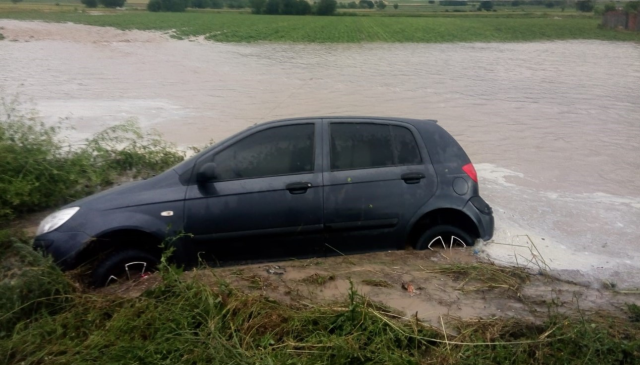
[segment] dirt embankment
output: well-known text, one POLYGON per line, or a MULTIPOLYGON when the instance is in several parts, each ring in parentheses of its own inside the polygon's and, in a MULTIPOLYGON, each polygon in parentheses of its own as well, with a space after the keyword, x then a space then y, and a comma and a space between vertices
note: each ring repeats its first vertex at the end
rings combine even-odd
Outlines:
MULTIPOLYGON (((440 323, 440 316, 455 316, 465 319, 474 318, 517 317, 536 321, 546 318, 550 310, 568 314, 583 310, 589 312, 594 311, 621 312, 628 303, 640 304, 640 295, 619 293, 609 290, 598 290, 560 281, 544 275, 533 275, 521 269, 500 267, 480 261, 473 248, 451 250, 421 251, 396 251, 230 267, 200 270, 184 273, 186 277, 203 281, 216 288, 223 281, 228 282, 231 286, 247 293, 262 295, 284 303, 325 304, 345 300, 352 282, 359 292, 371 300, 388 306, 402 316, 417 316, 421 320, 435 325, 440 323)), ((160 282, 159 276, 153 275, 138 282, 104 288, 98 292, 128 296, 136 296, 160 282)))

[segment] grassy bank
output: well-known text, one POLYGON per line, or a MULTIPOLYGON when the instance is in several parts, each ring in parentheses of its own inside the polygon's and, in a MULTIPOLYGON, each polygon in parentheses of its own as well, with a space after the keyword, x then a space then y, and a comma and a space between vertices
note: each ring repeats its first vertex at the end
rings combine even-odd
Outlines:
POLYGON ((532 17, 527 15, 487 14, 468 14, 426 17, 345 16, 325 17, 301 16, 260 16, 243 13, 188 12, 184 13, 150 13, 143 11, 129 11, 99 15, 76 12, 4 11, 0 9, 0 18, 65 22, 130 29, 173 31, 177 37, 205 36, 209 40, 221 42, 254 42, 258 41, 323 43, 400 42, 436 43, 449 42, 511 42, 585 39, 627 41, 640 41, 640 33, 598 29, 599 20, 591 17, 568 16, 556 19, 552 16, 532 17))
POLYGON ((419 364, 431 363, 452 364, 635 364, 640 357, 640 328, 638 307, 630 306, 622 316, 603 313, 591 314, 561 315, 551 307, 545 321, 535 322, 515 318, 462 320, 443 316, 442 326, 436 327, 400 316, 388 308, 371 302, 352 288, 342 301, 331 304, 282 304, 264 296, 244 294, 221 280, 213 284, 204 284, 194 275, 189 279, 167 266, 162 267, 156 286, 135 297, 124 297, 111 294, 84 293, 47 261, 38 256, 20 240, 4 237, 2 243, 2 269, 0 273, 0 288, 5 298, 0 304, 0 354, 4 363, 41 364, 137 363, 144 364, 419 364))

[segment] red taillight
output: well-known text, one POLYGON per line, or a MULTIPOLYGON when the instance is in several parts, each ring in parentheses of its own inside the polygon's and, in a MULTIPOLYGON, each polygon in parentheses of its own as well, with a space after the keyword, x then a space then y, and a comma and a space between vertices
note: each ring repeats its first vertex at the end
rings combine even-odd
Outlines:
POLYGON ((478 181, 477 177, 477 173, 472 163, 471 163, 464 165, 462 168, 465 173, 475 182, 477 183, 478 181))

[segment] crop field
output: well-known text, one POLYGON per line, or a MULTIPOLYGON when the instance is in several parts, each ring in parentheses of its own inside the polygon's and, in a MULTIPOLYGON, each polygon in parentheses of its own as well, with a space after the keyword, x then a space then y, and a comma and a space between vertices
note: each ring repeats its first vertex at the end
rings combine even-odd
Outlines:
POLYGON ((513 18, 497 17, 492 14, 442 17, 335 16, 331 17, 297 16, 261 16, 238 12, 149 13, 141 10, 106 12, 101 9, 99 14, 69 10, 70 6, 50 6, 64 11, 6 11, 0 6, 0 18, 70 22, 98 26, 108 26, 127 30, 131 29, 169 31, 177 38, 204 36, 209 40, 221 42, 255 42, 259 41, 327 43, 390 42, 442 43, 447 42, 504 42, 585 39, 627 41, 640 41, 640 33, 635 33, 598 29, 599 20, 591 17, 525 17, 513 18))

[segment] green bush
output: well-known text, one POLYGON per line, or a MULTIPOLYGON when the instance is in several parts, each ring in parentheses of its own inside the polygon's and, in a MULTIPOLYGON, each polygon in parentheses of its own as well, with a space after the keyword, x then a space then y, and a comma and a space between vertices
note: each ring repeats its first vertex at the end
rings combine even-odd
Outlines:
POLYGON ((316 5, 315 14, 318 15, 323 16, 334 15, 336 10, 337 5, 337 1, 335 0, 319 0, 319 1, 316 5))
POLYGON ((98 0, 81 0, 81 3, 87 7, 88 8, 97 8, 98 4, 98 0))
POLYGON ((491 1, 481 1, 477 9, 477 10, 482 11, 480 10, 489 11, 493 10, 493 2, 491 1))
POLYGON ((245 0, 227 0, 225 3, 226 6, 231 9, 240 9, 248 7, 248 2, 245 0))
POLYGON ((127 0, 98 0, 101 5, 107 8, 122 8, 124 5, 126 1, 127 0))
POLYGON ((385 9, 387 5, 386 4, 383 0, 380 0, 376 2, 376 6, 379 10, 383 10, 385 9))
POLYGON ((14 327, 21 322, 25 322, 42 314, 51 315, 57 313, 62 305, 70 301, 68 296, 74 292, 74 287, 53 263, 33 250, 28 239, 21 235, 3 229, 0 233, 0 294, 0 339, 10 336, 14 327))
POLYGON ((150 0, 147 6, 147 10, 154 12, 160 12, 158 11, 169 12, 184 12, 188 6, 190 0, 150 0))
POLYGON ((136 122, 131 120, 106 129, 88 140, 83 146, 71 146, 61 137, 62 127, 45 125, 36 113, 23 108, 17 97, 9 99, 0 97, 0 186, 0 226, 16 215, 54 207, 111 186, 121 178, 147 177, 164 170, 184 159, 184 154, 175 150, 174 146, 164 141, 157 133, 143 133, 136 122))
POLYGON ((370 0, 360 0, 359 2, 359 6, 360 8, 364 8, 373 9, 375 6, 374 2, 370 0))
POLYGON ((592 0, 580 0, 576 2, 576 9, 581 12, 592 12, 594 9, 594 4, 592 0))
POLYGON ((352 1, 348 3, 347 6, 350 9, 356 9, 358 8, 358 4, 354 1, 352 1))
POLYGON ((399 4, 398 3, 394 3, 393 5, 394 9, 398 10, 397 9, 399 8, 399 4))
POLYGON ((640 10, 640 1, 630 1, 626 3, 624 7, 624 10, 629 13, 638 13, 640 10))
POLYGON ((616 4, 612 2, 613 3, 608 3, 604 5, 604 10, 603 8, 604 13, 610 12, 612 11, 616 11, 617 9, 616 4))
POLYGON ((211 0, 191 0, 191 2, 190 7, 199 9, 203 9, 210 8, 211 6, 211 0))
POLYGON ((209 7, 213 9, 223 9, 224 7, 224 2, 221 0, 210 0, 209 3, 209 7))

